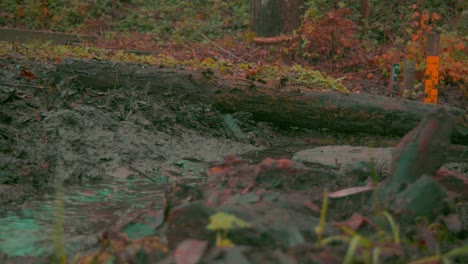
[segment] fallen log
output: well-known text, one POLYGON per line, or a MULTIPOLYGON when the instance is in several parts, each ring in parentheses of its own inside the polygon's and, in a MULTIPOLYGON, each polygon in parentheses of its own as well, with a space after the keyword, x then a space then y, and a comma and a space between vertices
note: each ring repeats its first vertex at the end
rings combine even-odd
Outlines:
POLYGON ((73 34, 57 32, 53 32, 36 30, 10 29, 2 28, 0 31, 0 41, 8 41, 31 42, 39 41, 42 42, 51 41, 57 44, 67 44, 85 42, 96 42, 97 38, 95 36, 78 34, 73 34))
MULTIPOLYGON (((231 89, 227 86, 214 104, 219 109, 226 112, 243 111, 252 113, 254 119, 273 123, 280 126, 292 126, 306 128, 325 128, 337 131, 351 133, 360 133, 384 135, 402 136, 418 125, 425 115, 433 109, 436 105, 419 102, 367 94, 347 93, 342 93, 330 91, 312 91, 304 88, 275 90, 269 89, 231 89)), ((458 108, 444 107, 454 118, 455 122, 452 137, 453 143, 468 145, 468 121, 465 111, 458 108)))
MULTIPOLYGON (((436 105, 419 102, 360 93, 342 93, 330 91, 314 90, 302 87, 291 87, 276 88, 271 85, 255 82, 251 80, 227 80, 215 78, 210 71, 188 71, 181 69, 169 69, 153 66, 81 60, 66 60, 57 66, 56 78, 63 78, 72 75, 80 85, 99 90, 105 90, 123 87, 144 87, 151 89, 153 93, 176 95, 178 99, 190 102, 201 102, 211 104, 219 110, 228 113, 239 111, 252 113, 254 120, 269 122, 279 126, 288 126, 306 128, 325 128, 341 132, 384 135, 402 136, 418 125, 425 115, 433 109, 436 105)), ((453 143, 468 145, 468 118, 466 112, 462 109, 443 106, 454 119, 454 127, 451 137, 453 143)))

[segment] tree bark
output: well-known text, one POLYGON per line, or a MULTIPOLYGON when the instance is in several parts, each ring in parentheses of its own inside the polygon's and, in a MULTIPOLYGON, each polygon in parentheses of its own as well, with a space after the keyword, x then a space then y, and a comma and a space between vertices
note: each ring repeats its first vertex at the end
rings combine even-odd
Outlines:
POLYGON ((259 37, 273 37, 282 34, 286 34, 291 32, 299 26, 301 21, 300 19, 304 10, 300 8, 304 5, 304 0, 251 0, 251 8, 250 13, 251 17, 250 22, 252 31, 256 32, 259 37))
MULTIPOLYGON (((306 128, 325 128, 337 131, 349 133, 402 136, 418 125, 425 115, 433 109, 436 105, 413 101, 397 99, 374 95, 364 94, 314 91, 306 88, 288 88, 277 90, 261 87, 238 89, 228 86, 221 95, 216 98, 214 105, 220 110, 226 112, 243 111, 252 113, 254 119, 273 123, 279 126, 292 126, 306 128)), ((468 145, 468 120, 464 110, 457 108, 445 107, 455 119, 455 126, 452 136, 452 142, 468 145)))
MULTIPOLYGON (((138 65, 80 60, 65 61, 58 65, 54 75, 58 78, 66 78, 72 76, 82 86, 99 90, 106 90, 124 87, 138 87, 151 90, 152 94, 161 94, 161 96, 175 96, 186 103, 202 103, 211 104, 221 111, 227 113, 239 111, 250 112, 255 120, 269 122, 279 126, 289 126, 305 128, 326 128, 332 130, 349 133, 402 136, 418 125, 425 115, 433 109, 436 105, 413 101, 366 94, 314 91, 308 88, 298 87, 287 87, 279 89, 267 84, 258 83, 248 80, 239 80, 235 81, 219 79, 208 71, 189 71, 147 66, 143 67, 138 65)), ((458 108, 445 107, 454 118, 454 129, 451 137, 453 143, 468 145, 468 119, 465 111, 458 108)))

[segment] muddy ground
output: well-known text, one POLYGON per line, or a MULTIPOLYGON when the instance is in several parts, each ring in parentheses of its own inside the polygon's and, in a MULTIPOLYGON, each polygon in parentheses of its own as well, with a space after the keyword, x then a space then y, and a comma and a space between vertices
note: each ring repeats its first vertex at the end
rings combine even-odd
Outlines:
MULTIPOLYGON (((30 61, 22 57, 0 58, 0 263, 45 263, 65 261, 83 263, 101 263, 107 261, 121 261, 125 263, 195 263, 199 260, 205 263, 340 263, 348 251, 347 243, 332 243, 326 246, 317 246, 320 209, 325 188, 331 192, 350 187, 366 186, 371 173, 380 180, 388 176, 388 170, 356 165, 351 170, 332 169, 326 165, 313 162, 299 162, 291 159, 296 152, 320 146, 345 145, 383 147, 394 147, 400 139, 375 136, 352 136, 329 131, 294 128, 277 128, 274 124, 255 122, 249 113, 223 114, 207 104, 190 104, 142 87, 125 87, 103 91, 70 83, 68 78, 57 76, 54 63, 30 61), (222 224, 230 223, 221 231, 213 231, 206 227, 214 225, 212 215, 218 215, 222 224)), ((467 233, 466 227, 448 229, 442 242, 433 242, 435 235, 418 225, 413 224, 401 229, 415 241, 412 247, 403 248, 384 239, 381 248, 381 261, 391 263, 395 260, 403 262, 433 255, 437 248, 442 247, 444 252, 466 243, 467 233)), ((327 223, 323 230, 323 237, 341 234, 333 223, 347 221, 358 222, 366 236, 373 237, 379 232, 368 223, 378 222, 367 202, 373 194, 366 192, 330 202, 327 223)), ((466 146, 451 146, 447 162, 449 167, 466 177, 468 156, 466 146)), ((444 216, 466 217, 465 207, 452 207, 444 216)), ((355 258, 365 262, 366 249, 362 247, 355 258)), ((441 227, 446 221, 440 217, 432 221, 441 227)), ((461 195, 455 203, 466 203, 466 196, 461 195)))

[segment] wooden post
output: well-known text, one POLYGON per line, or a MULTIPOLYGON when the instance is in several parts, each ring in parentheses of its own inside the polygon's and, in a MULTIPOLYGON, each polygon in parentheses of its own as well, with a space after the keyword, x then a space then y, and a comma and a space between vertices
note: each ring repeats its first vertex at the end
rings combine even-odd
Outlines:
POLYGON ((429 33, 427 34, 426 55, 429 56, 439 56, 440 50, 440 35, 436 33, 429 33))
POLYGON ((415 62, 411 60, 407 60, 404 64, 404 90, 413 91, 414 87, 415 73, 415 62))
POLYGON ((369 9, 369 0, 361 0, 360 7, 361 19, 361 23, 362 31, 361 33, 364 39, 367 40, 368 35, 367 34, 368 25, 369 9))
POLYGON ((389 88, 388 94, 392 97, 396 95, 397 95, 398 85, 398 80, 400 53, 401 52, 397 51, 393 54, 392 61, 392 66, 389 84, 388 90, 389 88))
POLYGON ((426 68, 424 81, 425 85, 425 92, 427 96, 424 100, 425 103, 438 103, 438 92, 437 88, 439 77, 439 68, 440 60, 439 56, 440 48, 440 35, 435 33, 430 33, 427 35, 426 58, 426 68))

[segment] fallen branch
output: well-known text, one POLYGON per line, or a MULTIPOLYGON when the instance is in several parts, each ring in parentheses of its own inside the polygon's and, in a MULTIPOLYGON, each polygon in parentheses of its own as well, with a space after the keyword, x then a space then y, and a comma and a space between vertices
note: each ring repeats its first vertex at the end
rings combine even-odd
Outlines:
POLYGON ((44 89, 47 87, 38 85, 33 85, 17 84, 12 84, 0 82, 0 85, 16 87, 24 87, 31 88, 44 89))
POLYGON ((218 44, 211 40, 203 34, 200 32, 198 32, 204 39, 208 41, 215 46, 231 56, 245 63, 249 63, 247 61, 237 56, 229 51, 218 45, 218 44))
POLYGON ((132 166, 130 166, 128 167, 137 172, 138 172, 138 173, 146 178, 147 178, 153 182, 156 182, 153 178, 147 175, 141 171, 132 166))
POLYGON ((258 37, 253 39, 254 43, 258 44, 269 45, 273 45, 282 43, 284 41, 292 39, 290 38, 292 37, 284 36, 276 36, 278 37, 262 38, 258 37))

